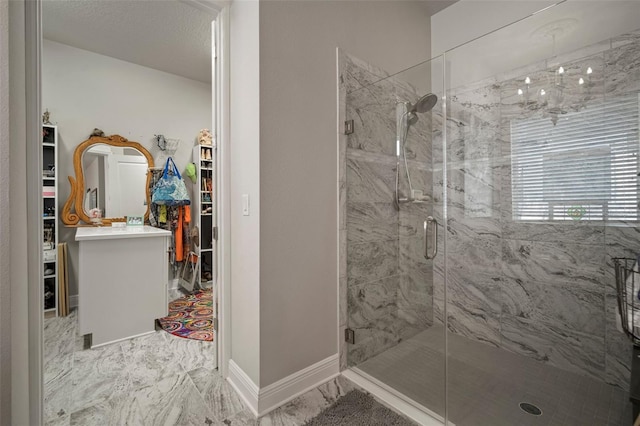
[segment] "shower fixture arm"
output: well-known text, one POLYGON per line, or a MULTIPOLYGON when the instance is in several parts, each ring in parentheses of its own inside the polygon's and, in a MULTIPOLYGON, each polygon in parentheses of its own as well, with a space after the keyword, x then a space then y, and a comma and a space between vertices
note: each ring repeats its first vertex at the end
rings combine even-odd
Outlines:
POLYGON ((430 93, 421 97, 414 103, 400 101, 396 103, 396 123, 397 127, 396 152, 396 170, 395 183, 394 204, 397 210, 399 210, 400 203, 415 202, 423 202, 427 200, 422 191, 414 191, 409 170, 406 149, 406 144, 408 136, 409 127, 414 124, 419 120, 418 114, 425 113, 433 109, 437 102, 438 98, 435 94, 430 93), (409 188, 409 194, 405 197, 401 197, 399 188, 400 164, 400 150, 402 150, 402 159, 409 188))
POLYGON ((395 183, 394 200, 394 204, 395 208, 399 211, 400 209, 399 188, 399 170, 400 164, 398 160, 397 160, 396 164, 395 183))
MULTIPOLYGON (((404 137, 402 143, 402 150, 405 169, 409 187, 409 197, 412 197, 413 189, 409 171, 406 153, 406 143, 408 135, 409 125, 408 123, 403 127, 405 128, 404 137)), ((405 113, 402 120, 406 120, 406 116, 410 113, 405 113)))

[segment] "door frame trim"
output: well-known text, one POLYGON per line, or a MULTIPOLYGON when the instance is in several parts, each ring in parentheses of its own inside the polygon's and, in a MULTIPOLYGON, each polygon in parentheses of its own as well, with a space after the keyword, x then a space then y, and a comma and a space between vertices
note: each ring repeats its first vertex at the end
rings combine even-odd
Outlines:
MULTIPOLYGON (((220 42, 215 45, 220 64, 216 80, 213 84, 217 85, 216 96, 212 100, 218 131, 218 176, 219 182, 218 225, 219 229, 218 254, 218 291, 220 310, 218 314, 220 325, 218 352, 218 364, 223 377, 227 378, 230 350, 230 300, 230 254, 229 165, 229 29, 229 2, 213 0, 181 0, 190 6, 219 12, 215 19, 221 23, 216 26, 220 42)), ((29 379, 28 402, 30 424, 43 424, 43 335, 44 315, 42 310, 43 296, 40 287, 43 273, 42 268, 38 266, 41 262, 42 221, 38 213, 41 209, 40 184, 41 172, 36 166, 26 169, 27 189, 27 253, 28 271, 27 278, 28 296, 27 305, 23 307, 28 313, 28 353, 29 379)), ((25 33, 26 139, 27 161, 40 158, 38 138, 41 122, 42 0, 24 1, 25 11, 25 33)))

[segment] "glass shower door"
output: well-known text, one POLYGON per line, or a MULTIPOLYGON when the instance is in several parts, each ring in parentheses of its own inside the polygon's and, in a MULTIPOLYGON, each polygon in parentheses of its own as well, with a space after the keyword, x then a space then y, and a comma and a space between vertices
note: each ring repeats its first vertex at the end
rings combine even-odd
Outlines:
POLYGON ((622 332, 618 319, 612 257, 636 257, 640 250, 638 206, 639 94, 640 36, 640 4, 629 2, 565 2, 446 53, 446 147, 442 160, 445 178, 438 184, 445 188, 446 233, 444 265, 447 339, 447 421, 458 426, 512 424, 622 425, 632 423, 629 402, 631 343, 622 332), (571 31, 563 32, 560 23, 571 24, 571 31), (594 32, 592 22, 607 23, 594 32))
MULTIPOLYGON (((442 200, 442 196, 434 193, 434 142, 442 143, 442 58, 437 58, 393 75, 350 55, 342 53, 340 60, 341 95, 345 128, 341 149, 341 172, 342 216, 340 236, 343 261, 341 272, 341 326, 347 335, 342 349, 347 367, 411 405, 444 421, 444 330, 441 316, 434 302, 434 286, 437 281, 433 260, 424 257, 427 249, 430 258, 435 252, 435 225, 443 216, 433 201, 442 200), (431 224, 425 233, 425 220, 431 224)), ((441 246, 438 255, 444 254, 441 246)))

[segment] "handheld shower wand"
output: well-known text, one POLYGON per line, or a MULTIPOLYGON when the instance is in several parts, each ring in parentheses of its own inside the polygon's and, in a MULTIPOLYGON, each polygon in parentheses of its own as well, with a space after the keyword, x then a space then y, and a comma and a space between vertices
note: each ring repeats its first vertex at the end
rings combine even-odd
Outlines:
POLYGON ((429 111, 434 108, 438 99, 436 95, 430 93, 421 97, 413 104, 406 102, 399 102, 396 106, 397 132, 396 147, 396 164, 395 195, 394 203, 397 210, 400 203, 422 201, 424 201, 416 199, 409 171, 406 152, 406 144, 409 128, 419 120, 418 113, 424 113, 429 111), (400 164, 400 154, 401 150, 403 159, 405 171, 409 187, 409 195, 406 197, 400 197, 399 188, 400 164))

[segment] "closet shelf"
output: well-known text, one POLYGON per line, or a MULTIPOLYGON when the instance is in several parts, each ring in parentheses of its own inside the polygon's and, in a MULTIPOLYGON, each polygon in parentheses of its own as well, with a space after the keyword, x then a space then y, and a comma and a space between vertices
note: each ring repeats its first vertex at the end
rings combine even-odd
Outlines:
POLYGON ((214 238, 214 233, 216 228, 215 215, 213 210, 216 200, 214 191, 216 178, 214 174, 216 155, 215 147, 208 145, 196 145, 193 149, 192 157, 197 170, 197 175, 193 188, 194 197, 192 209, 194 215, 193 219, 194 225, 199 228, 200 246, 194 249, 199 259, 196 284, 201 288, 205 288, 206 284, 210 285, 211 281, 205 272, 210 272, 215 278, 216 264, 216 248, 214 238), (204 153, 209 158, 204 158, 204 153))

